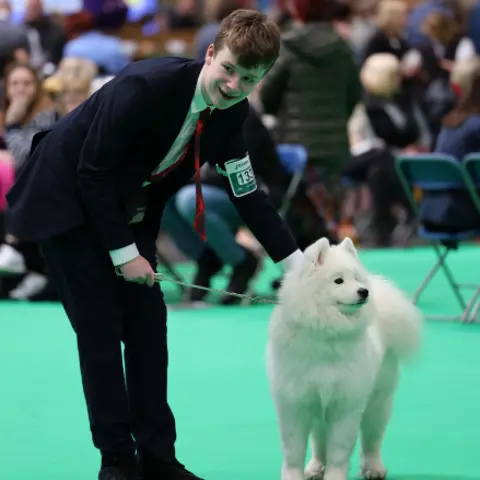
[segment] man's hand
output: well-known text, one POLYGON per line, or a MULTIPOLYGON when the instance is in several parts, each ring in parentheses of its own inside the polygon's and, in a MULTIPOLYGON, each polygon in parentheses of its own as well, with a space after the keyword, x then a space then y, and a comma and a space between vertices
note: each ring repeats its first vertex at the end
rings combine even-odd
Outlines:
POLYGON ((150 264, 144 257, 139 256, 134 259, 120 266, 120 270, 122 273, 126 281, 136 283, 142 284, 146 284, 149 286, 153 286, 155 282, 155 273, 150 264))

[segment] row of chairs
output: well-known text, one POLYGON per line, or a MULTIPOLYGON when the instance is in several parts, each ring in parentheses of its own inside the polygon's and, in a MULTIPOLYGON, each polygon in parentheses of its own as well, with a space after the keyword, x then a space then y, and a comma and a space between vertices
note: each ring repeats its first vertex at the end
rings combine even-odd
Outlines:
MULTIPOLYGON (((405 193, 417 218, 419 217, 419 201, 415 194, 415 188, 424 192, 457 189, 467 191, 480 218, 480 197, 477 190, 480 186, 480 154, 467 155, 461 163, 455 157, 439 154, 414 155, 400 156, 396 159, 396 170, 405 193)), ((443 315, 427 316, 432 319, 454 321, 459 320, 466 323, 475 321, 480 310, 480 284, 472 284, 458 283, 447 263, 447 258, 450 253, 458 248, 460 242, 480 236, 480 229, 459 231, 455 233, 430 230, 419 224, 418 235, 431 243, 437 258, 435 263, 414 293, 413 301, 417 304, 422 294, 439 271, 443 271, 449 285, 457 300, 461 310, 461 314, 454 316, 443 315), (461 291, 466 289, 473 289, 473 293, 466 302, 461 291)), ((305 148, 299 145, 279 144, 277 148, 280 161, 283 167, 291 176, 291 181, 282 202, 279 212, 282 217, 286 216, 305 171, 308 158, 305 148)), ((160 254, 160 262, 178 282, 184 282, 171 263, 160 254)))
MULTIPOLYGON (((450 190, 461 190, 467 192, 477 212, 480 226, 480 198, 479 194, 480 184, 480 154, 470 154, 460 161, 452 156, 440 154, 414 154, 416 155, 400 156, 396 159, 396 171, 405 193, 417 218, 419 218, 419 208, 421 199, 415 194, 416 188, 423 193, 450 190)), ((458 321, 469 323, 476 321, 480 307, 480 284, 467 284, 457 282, 447 263, 447 257, 452 251, 456 250, 462 241, 471 240, 480 236, 480 228, 474 230, 468 229, 454 233, 436 230, 432 231, 420 224, 418 228, 418 235, 433 245, 437 260, 413 295, 413 301, 417 304, 421 295, 439 271, 443 271, 450 287, 460 307, 461 311, 459 315, 433 315, 426 317, 437 320, 458 321), (474 290, 469 299, 465 301, 462 291, 467 289, 474 290)))

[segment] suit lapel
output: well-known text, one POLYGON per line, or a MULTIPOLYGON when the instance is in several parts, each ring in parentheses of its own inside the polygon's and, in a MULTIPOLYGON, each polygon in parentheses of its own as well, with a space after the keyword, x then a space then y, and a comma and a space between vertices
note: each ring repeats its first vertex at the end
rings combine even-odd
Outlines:
POLYGON ((177 137, 189 112, 190 106, 194 95, 197 82, 203 63, 197 61, 193 61, 178 72, 172 71, 173 76, 179 73, 177 86, 170 98, 165 99, 166 104, 160 105, 158 115, 158 122, 155 122, 151 131, 150 148, 152 155, 149 155, 146 168, 148 171, 147 176, 158 167, 159 164, 164 160, 177 137))

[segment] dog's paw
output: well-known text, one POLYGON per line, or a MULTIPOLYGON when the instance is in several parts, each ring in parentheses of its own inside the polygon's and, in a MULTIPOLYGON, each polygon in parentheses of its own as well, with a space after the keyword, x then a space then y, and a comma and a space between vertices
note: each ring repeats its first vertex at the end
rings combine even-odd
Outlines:
POLYGON ((359 478, 363 478, 365 480, 385 480, 387 477, 387 471, 385 470, 380 470, 382 471, 371 469, 366 469, 364 468, 359 475, 359 478))
POLYGON ((325 468, 317 459, 312 459, 307 465, 305 472, 305 480, 323 480, 325 473, 325 468))

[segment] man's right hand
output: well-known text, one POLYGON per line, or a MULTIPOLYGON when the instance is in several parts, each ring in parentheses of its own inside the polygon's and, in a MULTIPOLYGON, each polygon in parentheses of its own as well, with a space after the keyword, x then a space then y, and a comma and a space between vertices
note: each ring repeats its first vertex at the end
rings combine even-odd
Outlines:
POLYGON ((143 256, 139 256, 134 259, 120 266, 120 269, 126 281, 136 283, 142 284, 146 284, 149 286, 153 286, 155 282, 155 273, 150 264, 143 256))

